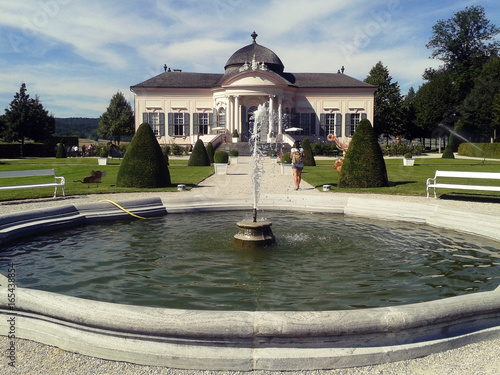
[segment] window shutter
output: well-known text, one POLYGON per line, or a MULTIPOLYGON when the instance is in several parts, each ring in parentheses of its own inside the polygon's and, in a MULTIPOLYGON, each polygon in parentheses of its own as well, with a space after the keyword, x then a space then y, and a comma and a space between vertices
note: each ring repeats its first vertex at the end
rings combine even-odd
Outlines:
POLYGON ((311 113, 310 116, 310 133, 308 134, 316 134, 316 115, 315 113, 311 113))
POLYGON ((197 113, 193 113, 193 134, 199 134, 199 114, 197 113))
POLYGON ((322 113, 320 115, 320 136, 325 136, 326 134, 326 114, 322 113))
POLYGON ((169 136, 173 136, 174 134, 174 118, 173 113, 168 113, 168 134, 169 136))
POLYGON ((361 116, 362 121, 363 119, 367 119, 367 114, 366 113, 362 113, 361 116))
POLYGON ((212 123, 211 125, 215 125, 213 126, 216 127, 218 126, 218 122, 217 109, 214 108, 213 111, 212 118, 213 116, 212 123))
POLYGON ((351 132, 351 114, 347 113, 346 115, 345 113, 345 122, 346 136, 349 137, 352 135, 351 132))
POLYGON ((184 136, 189 136, 190 134, 190 123, 189 118, 190 120, 190 115, 189 113, 185 113, 184 116, 184 136))
POLYGON ((208 124, 210 127, 213 126, 215 117, 215 113, 209 113, 208 120, 209 123, 208 124))
POLYGON ((148 117, 148 113, 147 112, 143 112, 143 118, 142 122, 144 123, 148 123, 149 122, 148 119, 149 121, 148 117))
POLYGON ((335 136, 338 137, 342 137, 342 114, 338 113, 336 114, 335 127, 335 136))
POLYGON ((291 119, 290 124, 291 122, 291 127, 298 127, 298 126, 300 122, 300 117, 296 112, 295 108, 292 108, 291 111, 291 119))
POLYGON ((162 137, 166 136, 165 135, 165 113, 161 112, 160 114, 159 112, 159 135, 162 137))

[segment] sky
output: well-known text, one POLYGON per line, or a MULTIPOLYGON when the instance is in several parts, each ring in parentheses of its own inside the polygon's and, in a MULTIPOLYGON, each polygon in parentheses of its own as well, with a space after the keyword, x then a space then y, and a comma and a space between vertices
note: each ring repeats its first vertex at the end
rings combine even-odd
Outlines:
POLYGON ((105 112, 113 95, 120 91, 133 106, 133 94, 130 87, 162 73, 164 64, 173 69, 204 73, 223 73, 225 63, 235 51, 253 42, 250 36, 254 30, 258 34, 257 43, 274 51, 281 59, 287 72, 297 73, 312 72, 335 73, 344 65, 346 75, 363 80, 380 60, 388 69, 393 82, 397 82, 404 96, 412 86, 416 91, 423 82, 421 77, 426 68, 439 66, 442 62, 430 58, 431 52, 426 46, 432 36, 432 28, 438 20, 447 20, 468 6, 481 5, 492 24, 500 27, 500 0, 467 1, 451 0, 193 0, 0 0, 0 114, 8 107, 24 82, 30 97, 39 97, 45 109, 56 117, 98 117, 105 112))

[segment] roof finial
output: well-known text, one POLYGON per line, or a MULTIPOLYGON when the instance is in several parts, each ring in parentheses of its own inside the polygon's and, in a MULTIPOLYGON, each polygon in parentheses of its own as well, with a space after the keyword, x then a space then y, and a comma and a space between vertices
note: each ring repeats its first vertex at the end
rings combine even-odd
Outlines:
POLYGON ((256 39, 258 35, 259 34, 256 34, 255 30, 251 35, 251 36, 253 39, 253 43, 256 43, 256 39))

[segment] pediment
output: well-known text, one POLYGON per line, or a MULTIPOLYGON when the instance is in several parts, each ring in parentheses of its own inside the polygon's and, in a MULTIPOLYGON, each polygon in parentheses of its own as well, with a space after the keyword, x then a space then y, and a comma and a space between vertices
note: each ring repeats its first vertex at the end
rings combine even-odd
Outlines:
POLYGON ((265 87, 274 86, 285 87, 289 84, 281 77, 279 75, 268 72, 256 71, 246 71, 235 75, 226 81, 222 86, 225 87, 265 87))

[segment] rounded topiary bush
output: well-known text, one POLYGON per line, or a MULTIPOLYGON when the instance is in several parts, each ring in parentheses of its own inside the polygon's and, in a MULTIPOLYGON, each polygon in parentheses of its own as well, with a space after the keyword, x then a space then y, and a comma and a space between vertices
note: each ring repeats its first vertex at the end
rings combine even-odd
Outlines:
POLYGON ((141 124, 131 142, 123 159, 118 172, 116 185, 120 187, 153 188, 168 187, 171 183, 169 170, 160 146, 151 128, 148 123, 141 124))
POLYGON ((210 161, 204 144, 202 140, 198 139, 193 149, 188 162, 188 166, 210 166, 210 161))
POLYGON ((284 164, 291 164, 291 156, 289 152, 287 152, 283 154, 281 158, 281 163, 284 164))
POLYGON ((214 163, 228 163, 229 157, 228 153, 224 151, 220 150, 220 151, 215 152, 214 157, 214 163))
POLYGON ((404 158, 410 159, 411 157, 412 159, 412 154, 409 152, 407 152, 404 156, 404 158))
POLYGON ((210 163, 213 163, 214 161, 214 152, 213 144, 210 142, 209 142, 206 147, 206 150, 210 163))
POLYGON ((303 140, 302 145, 301 145, 304 150, 304 161, 303 159, 304 166, 316 166, 316 165, 312 150, 311 145, 308 139, 307 138, 303 140))
POLYGON ((344 160, 339 178, 338 188, 362 188, 383 187, 388 186, 388 181, 387 172, 382 151, 379 145, 377 137, 369 120, 363 119, 358 125, 350 143, 344 160))
POLYGON ((235 157, 239 156, 239 154, 238 150, 234 149, 231 149, 229 152, 229 156, 231 157, 235 157))

